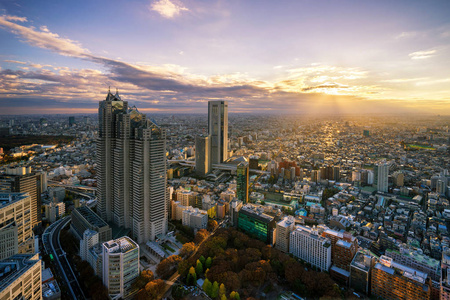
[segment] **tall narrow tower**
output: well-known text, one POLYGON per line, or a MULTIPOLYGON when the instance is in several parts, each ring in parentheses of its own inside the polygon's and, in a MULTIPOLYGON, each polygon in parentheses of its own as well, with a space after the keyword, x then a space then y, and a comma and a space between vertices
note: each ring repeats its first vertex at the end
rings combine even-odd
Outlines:
POLYGON ((237 198, 245 204, 249 203, 248 202, 248 196, 249 190, 248 192, 249 182, 249 163, 247 162, 240 162, 237 166, 237 198))
POLYGON ((378 191, 383 192, 388 192, 388 182, 389 166, 386 162, 382 162, 377 164, 374 166, 374 185, 376 185, 378 191))
POLYGON ((136 107, 128 107, 127 101, 122 101, 117 92, 114 96, 109 92, 105 100, 99 103, 99 135, 97 145, 98 212, 102 218, 119 226, 131 229, 132 235, 138 243, 154 240, 158 234, 165 234, 167 230, 166 171, 166 132, 156 124, 147 119, 145 115, 139 112, 136 107))
POLYGON ((210 138, 210 148, 211 164, 218 164, 223 162, 228 159, 228 101, 208 101, 208 131, 210 138))

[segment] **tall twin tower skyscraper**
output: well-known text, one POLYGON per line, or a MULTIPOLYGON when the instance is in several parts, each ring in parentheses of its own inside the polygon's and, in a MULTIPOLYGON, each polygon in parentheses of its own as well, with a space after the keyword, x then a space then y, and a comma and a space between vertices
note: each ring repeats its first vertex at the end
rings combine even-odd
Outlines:
POLYGON ((134 107, 129 107, 127 101, 122 101, 118 93, 114 95, 109 91, 106 100, 99 102, 99 130, 97 144, 98 211, 104 220, 126 228, 131 229, 132 235, 139 244, 155 239, 158 234, 163 234, 167 232, 168 221, 167 214, 168 209, 166 184, 166 131, 148 119, 134 107))
POLYGON ((218 164, 222 163, 228 159, 228 101, 208 101, 208 136, 196 136, 196 153, 195 157, 196 163, 196 173, 200 176, 204 176, 210 172, 211 172, 213 164, 218 164))

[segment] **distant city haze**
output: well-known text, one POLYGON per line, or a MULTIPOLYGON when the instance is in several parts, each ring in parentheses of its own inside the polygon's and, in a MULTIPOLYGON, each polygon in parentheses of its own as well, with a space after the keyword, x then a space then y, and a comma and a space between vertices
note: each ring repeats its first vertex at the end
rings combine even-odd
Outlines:
POLYGON ((231 113, 271 113, 334 114, 393 113, 450 114, 450 17, 450 2, 446 0, 434 1, 224 1, 173 0, 103 1, 53 2, 2 1, 0 8, 0 114, 26 114, 95 113, 109 87, 119 89, 121 96, 144 113, 207 113, 207 101, 228 101, 231 113))

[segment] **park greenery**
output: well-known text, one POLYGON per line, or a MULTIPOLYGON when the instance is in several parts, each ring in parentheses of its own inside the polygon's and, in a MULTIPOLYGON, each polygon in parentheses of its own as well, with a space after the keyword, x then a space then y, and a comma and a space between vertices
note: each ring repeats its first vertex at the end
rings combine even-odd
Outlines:
MULTIPOLYGON (((193 245, 186 246, 185 260, 177 261, 177 268, 182 279, 188 285, 194 285, 199 278, 204 279, 202 288, 208 296, 214 299, 241 299, 256 298, 260 296, 262 292, 269 292, 273 290, 274 285, 282 285, 284 289, 288 288, 304 297, 313 298, 340 298, 344 296, 338 285, 331 279, 328 273, 319 272, 308 264, 303 263, 289 255, 278 250, 233 228, 219 228, 214 235, 198 246, 197 252, 193 255, 188 254, 194 252, 193 245)), ((170 265, 175 267, 175 262, 170 265)))

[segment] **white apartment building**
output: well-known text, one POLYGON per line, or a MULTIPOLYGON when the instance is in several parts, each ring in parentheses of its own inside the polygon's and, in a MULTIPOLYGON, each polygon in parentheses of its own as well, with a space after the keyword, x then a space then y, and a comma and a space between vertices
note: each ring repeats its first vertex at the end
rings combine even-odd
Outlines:
POLYGON ((183 211, 189 208, 187 207, 189 206, 180 205, 182 204, 178 201, 172 201, 172 219, 175 220, 179 220, 181 221, 183 217, 183 211))
POLYGON ((41 286, 42 276, 42 264, 38 254, 16 254, 4 260, 0 261, 0 287, 0 299, 23 299, 38 300, 43 299, 41 286))
POLYGON ((288 216, 276 224, 276 241, 275 248, 287 253, 289 252, 289 246, 290 234, 294 229, 295 225, 295 221, 294 217, 290 216, 288 216))
POLYGON ((290 252, 295 256, 307 262, 323 271, 328 271, 331 265, 331 241, 327 238, 320 236, 317 229, 299 225, 297 225, 290 235, 290 242, 289 246, 290 252))
POLYGON ((93 247, 95 245, 99 243, 99 235, 97 231, 87 229, 83 234, 83 238, 80 241, 80 253, 79 253, 82 260, 88 261, 88 257, 89 249, 93 247))
POLYGON ((387 192, 388 190, 388 180, 389 166, 387 163, 383 162, 383 163, 376 164, 374 168, 375 176, 375 181, 377 186, 377 190, 381 192, 387 192))
POLYGON ((102 250, 103 262, 102 266, 103 272, 103 283, 108 290, 109 294, 112 299, 131 299, 136 291, 133 288, 133 284, 135 280, 139 275, 139 245, 129 237, 125 236, 114 240, 102 243, 102 250))
POLYGON ((208 219, 208 215, 206 211, 195 208, 189 206, 186 210, 182 211, 182 224, 186 226, 188 226, 194 229, 206 229, 207 227, 208 219))
POLYGON ((45 211, 45 215, 46 219, 52 223, 54 222, 65 214, 65 203, 63 202, 54 202, 52 201, 51 203, 47 204, 44 205, 45 211))

